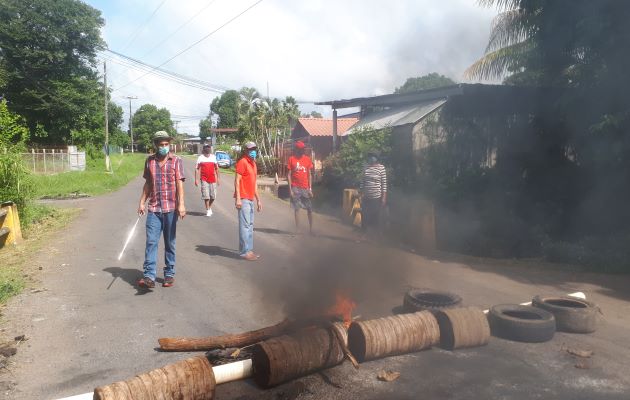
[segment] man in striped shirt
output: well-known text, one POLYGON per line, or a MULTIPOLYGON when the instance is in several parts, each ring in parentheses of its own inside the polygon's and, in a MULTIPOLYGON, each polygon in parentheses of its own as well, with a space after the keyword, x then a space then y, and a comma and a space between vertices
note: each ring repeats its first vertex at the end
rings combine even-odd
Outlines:
POLYGON ((154 136, 153 142, 156 152, 146 159, 143 177, 145 182, 139 203, 138 215, 145 215, 145 204, 148 198, 148 209, 146 225, 146 240, 144 269, 143 278, 137 283, 140 287, 149 289, 155 287, 158 244, 161 235, 163 234, 165 247, 164 287, 173 286, 175 271, 175 246, 177 218, 183 218, 186 214, 183 184, 185 179, 183 170, 182 159, 170 152, 170 143, 172 139, 166 131, 157 131, 154 136))
POLYGON ((375 228, 380 231, 380 219, 383 209, 386 205, 387 201, 387 175, 385 167, 378 162, 378 156, 374 153, 368 153, 367 162, 363 173, 360 190, 362 198, 361 201, 361 223, 362 229, 365 233, 370 228, 375 228))

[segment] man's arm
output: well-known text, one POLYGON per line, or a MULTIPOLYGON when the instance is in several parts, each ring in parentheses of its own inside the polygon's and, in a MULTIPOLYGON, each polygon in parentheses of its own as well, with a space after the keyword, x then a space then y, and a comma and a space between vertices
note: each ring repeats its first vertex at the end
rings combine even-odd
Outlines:
POLYGON ((177 209, 179 217, 182 219, 184 218, 186 214, 186 210, 184 200, 184 193, 183 180, 179 179, 178 179, 176 183, 177 197, 177 209))
POLYGON ((240 184, 242 177, 239 173, 235 173, 235 179, 234 183, 235 187, 235 205, 237 209, 240 209, 242 205, 240 193, 240 184))
POLYGON ((219 172, 220 166, 219 168, 218 161, 217 163, 215 159, 215 169, 216 179, 217 187, 220 183, 220 170, 219 172))
POLYGON ((312 166, 307 170, 308 180, 308 186, 309 194, 311 198, 313 197, 312 184, 312 174, 313 170, 312 166))
POLYGON ((198 163, 195 169, 194 177, 195 181, 194 180, 195 186, 198 186, 199 182, 199 174, 200 176, 199 169, 199 165, 198 163))
POLYGON ((139 215, 144 215, 145 213, 145 204, 150 192, 150 184, 148 180, 145 180, 145 182, 142 190, 141 195, 139 202, 138 210, 137 211, 139 215))
POLYGON ((261 200, 259 196, 258 187, 257 183, 255 186, 255 197, 257 201, 257 209, 259 212, 262 211, 262 204, 261 200))
POLYGON ((381 197, 382 205, 385 206, 387 202, 387 174, 385 169, 383 169, 383 171, 381 175, 381 197))

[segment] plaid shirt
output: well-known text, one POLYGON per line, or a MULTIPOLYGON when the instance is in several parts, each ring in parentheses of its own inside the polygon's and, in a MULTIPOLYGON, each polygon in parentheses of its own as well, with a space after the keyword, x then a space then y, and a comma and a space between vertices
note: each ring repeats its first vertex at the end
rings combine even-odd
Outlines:
POLYGON ((150 191, 148 207, 148 212, 160 212, 165 213, 175 211, 177 206, 177 180, 185 181, 182 159, 170 153, 166 157, 166 162, 161 167, 156 156, 152 155, 147 158, 145 164, 143 177, 150 183, 150 191))

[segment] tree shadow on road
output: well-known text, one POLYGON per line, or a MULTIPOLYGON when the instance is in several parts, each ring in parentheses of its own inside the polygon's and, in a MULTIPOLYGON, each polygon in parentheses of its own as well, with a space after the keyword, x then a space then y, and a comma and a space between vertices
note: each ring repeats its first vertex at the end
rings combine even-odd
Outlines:
POLYGON ((191 211, 187 211, 186 214, 188 216, 200 216, 207 217, 206 212, 191 211))
POLYGON ((134 269, 128 269, 117 267, 109 267, 102 270, 111 274, 113 278, 107 287, 107 290, 109 290, 116 280, 120 279, 128 284, 133 287, 136 291, 136 295, 143 295, 147 293, 151 292, 151 289, 144 288, 140 288, 137 283, 143 276, 142 270, 134 269))
POLYGON ((314 234, 302 233, 298 233, 272 228, 254 228, 254 231, 263 233, 272 234, 283 235, 293 237, 300 236, 316 238, 320 238, 327 239, 335 241, 350 242, 356 242, 356 239, 351 238, 332 235, 317 233, 316 231, 314 234))
POLYGON ((241 258, 236 250, 228 249, 218 246, 197 245, 196 250, 202 253, 212 256, 217 256, 234 259, 241 260, 241 258))
POLYGON ((257 232, 272 234, 294 236, 297 235, 293 232, 272 228, 254 228, 254 231, 257 232))

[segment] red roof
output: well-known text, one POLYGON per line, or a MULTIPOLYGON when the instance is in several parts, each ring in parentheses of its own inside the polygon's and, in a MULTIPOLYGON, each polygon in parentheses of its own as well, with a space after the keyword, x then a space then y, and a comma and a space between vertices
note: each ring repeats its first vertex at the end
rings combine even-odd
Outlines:
MULTIPOLYGON (((311 136, 332 136, 332 119, 316 118, 298 118, 298 123, 301 124, 306 131, 311 136)), ((339 136, 343 136, 354 124, 358 122, 358 118, 337 118, 337 131, 339 136)))

